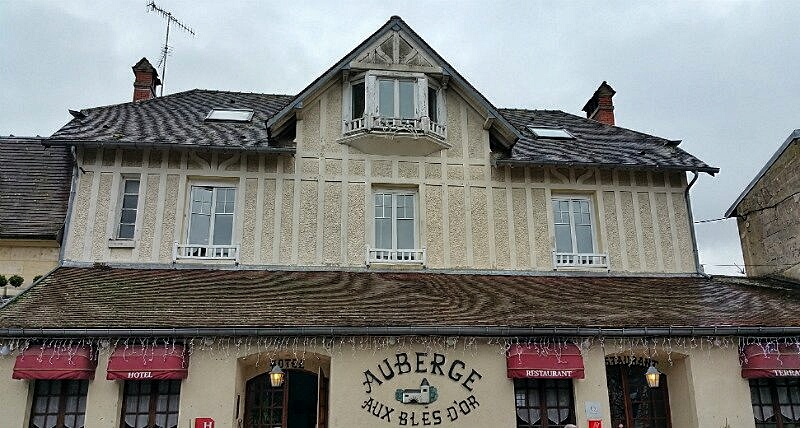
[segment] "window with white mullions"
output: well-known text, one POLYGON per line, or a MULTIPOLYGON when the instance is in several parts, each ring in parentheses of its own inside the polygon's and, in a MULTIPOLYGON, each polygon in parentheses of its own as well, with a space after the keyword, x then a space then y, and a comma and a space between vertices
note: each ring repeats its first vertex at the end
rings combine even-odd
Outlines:
POLYGON ((585 198, 557 198, 553 200, 556 253, 571 253, 586 254, 595 252, 593 234, 592 218, 590 201, 585 198))
POLYGON ((117 239, 134 239, 135 226, 137 215, 138 206, 139 188, 140 182, 138 178, 123 179, 122 194, 122 202, 120 208, 120 215, 117 233, 117 239))
MULTIPOLYGON (((187 243, 191 245, 205 246, 210 245, 232 245, 232 240, 236 193, 235 188, 203 186, 192 186, 191 191, 191 204, 187 243)), ((199 247, 194 251, 198 252, 192 256, 203 257, 208 256, 205 249, 199 247)))
POLYGON ((416 82, 412 80, 396 79, 385 79, 383 78, 378 80, 379 94, 379 116, 387 118, 392 118, 411 119, 415 118, 415 92, 416 82))
POLYGON ((404 192, 393 192, 383 191, 374 194, 375 250, 374 259, 381 260, 414 261, 419 259, 419 255, 416 249, 416 229, 415 194, 404 192))

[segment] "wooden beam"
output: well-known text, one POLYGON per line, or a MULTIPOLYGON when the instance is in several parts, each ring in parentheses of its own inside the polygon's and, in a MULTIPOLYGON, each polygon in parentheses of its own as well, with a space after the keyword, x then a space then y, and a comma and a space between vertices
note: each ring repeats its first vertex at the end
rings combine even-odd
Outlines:
POLYGON ((496 119, 493 115, 488 115, 483 125, 483 129, 485 130, 489 130, 492 126, 494 123, 496 119))

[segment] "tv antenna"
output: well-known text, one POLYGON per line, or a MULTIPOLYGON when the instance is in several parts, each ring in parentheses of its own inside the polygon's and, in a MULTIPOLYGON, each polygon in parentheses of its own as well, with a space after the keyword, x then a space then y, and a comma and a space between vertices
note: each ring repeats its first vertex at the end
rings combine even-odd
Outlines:
POLYGON ((161 68, 161 91, 160 96, 163 96, 167 58, 171 52, 171 48, 168 43, 169 41, 170 27, 173 23, 181 29, 195 37, 194 29, 192 29, 177 19, 169 12, 156 5, 154 1, 151 1, 147 6, 148 12, 156 12, 166 19, 166 32, 164 45, 162 46, 161 53, 157 66, 161 68))

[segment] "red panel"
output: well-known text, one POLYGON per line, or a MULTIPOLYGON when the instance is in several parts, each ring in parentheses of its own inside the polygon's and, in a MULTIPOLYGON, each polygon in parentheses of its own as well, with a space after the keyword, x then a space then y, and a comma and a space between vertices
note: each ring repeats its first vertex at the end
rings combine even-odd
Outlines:
POLYGON ((794 377, 800 377, 800 346, 796 345, 758 344, 751 344, 745 346, 740 356, 742 368, 742 378, 748 378, 794 377))
POLYGON ((145 346, 145 349, 140 346, 122 347, 117 347, 110 357, 107 370, 107 380, 173 380, 186 379, 188 372, 188 356, 183 346, 178 345, 174 346, 145 346))
POLYGON ((507 365, 508 378, 542 378, 565 379, 573 378, 584 379, 584 366, 580 350, 575 344, 555 345, 533 345, 514 345, 508 350, 507 365))
POLYGON ((12 376, 15 379, 64 380, 93 380, 97 361, 94 357, 89 347, 71 346, 48 347, 32 346, 25 350, 17 357, 12 376))

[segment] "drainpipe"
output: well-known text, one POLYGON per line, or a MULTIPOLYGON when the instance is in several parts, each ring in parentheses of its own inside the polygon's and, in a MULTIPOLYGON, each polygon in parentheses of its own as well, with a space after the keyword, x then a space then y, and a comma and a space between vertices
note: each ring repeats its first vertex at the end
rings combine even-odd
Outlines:
POLYGON ((704 272, 700 263, 698 247, 694 223, 690 197, 690 189, 698 179, 699 175, 697 171, 691 171, 694 176, 686 188, 684 194, 688 214, 689 228, 692 245, 693 254, 696 266, 697 273, 706 277, 711 277, 704 272))
POLYGON ((76 146, 73 145, 69 147, 73 162, 73 170, 70 193, 68 201, 68 205, 64 223, 63 233, 60 240, 59 259, 59 265, 63 263, 65 256, 65 240, 68 235, 69 226, 78 184, 78 180, 80 168, 78 162, 76 150, 76 146))

